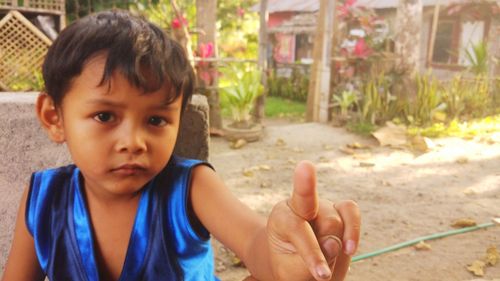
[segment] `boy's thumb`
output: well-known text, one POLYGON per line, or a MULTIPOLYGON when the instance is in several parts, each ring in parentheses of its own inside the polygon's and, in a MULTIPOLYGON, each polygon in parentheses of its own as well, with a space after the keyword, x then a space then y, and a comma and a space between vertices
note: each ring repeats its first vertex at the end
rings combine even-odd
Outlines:
POLYGON ((298 216, 308 221, 315 219, 318 213, 319 204, 318 201, 318 196, 316 188, 316 174, 314 165, 308 161, 302 161, 297 166, 294 173, 294 186, 291 198, 288 202, 290 209, 298 216))

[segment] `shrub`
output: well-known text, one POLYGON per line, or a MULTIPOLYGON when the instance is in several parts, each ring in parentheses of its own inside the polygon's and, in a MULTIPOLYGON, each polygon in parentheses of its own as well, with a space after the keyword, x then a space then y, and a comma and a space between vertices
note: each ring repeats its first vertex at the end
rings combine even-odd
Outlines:
POLYGON ((407 102, 406 117, 409 122, 410 123, 418 125, 426 125, 433 121, 433 118, 437 112, 444 110, 445 106, 443 102, 442 91, 440 83, 430 74, 421 75, 417 74, 415 78, 416 87, 417 91, 416 96, 413 100, 407 102))
POLYGON ((483 116, 489 112, 489 108, 492 100, 489 91, 489 81, 487 77, 481 74, 479 74, 472 78, 464 78, 463 75, 456 75, 444 89, 444 93, 443 97, 446 104, 446 108, 448 113, 453 119, 461 117, 478 117, 483 116))
POLYGON ((300 101, 304 102, 307 101, 308 90, 309 84, 309 75, 307 70, 302 66, 295 65, 291 65, 291 72, 290 77, 279 76, 276 69, 269 74, 267 82, 268 86, 268 91, 269 96, 272 96, 284 98, 296 101, 300 101))

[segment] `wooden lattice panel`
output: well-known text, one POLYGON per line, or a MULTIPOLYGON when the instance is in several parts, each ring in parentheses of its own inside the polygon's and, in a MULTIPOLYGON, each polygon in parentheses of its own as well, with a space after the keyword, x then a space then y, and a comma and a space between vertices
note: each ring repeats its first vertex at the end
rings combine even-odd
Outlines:
POLYGON ((29 86, 36 82, 35 73, 40 70, 43 60, 48 48, 52 44, 50 40, 20 13, 16 11, 10 11, 0 22, 0 88, 7 90, 16 90, 24 85, 29 86))
POLYGON ((8 7, 17 6, 17 0, 0 0, 0 7, 8 7))
POLYGON ((64 0, 24 0, 24 5, 26 8, 37 9, 53 11, 64 11, 65 7, 65 5, 64 0))

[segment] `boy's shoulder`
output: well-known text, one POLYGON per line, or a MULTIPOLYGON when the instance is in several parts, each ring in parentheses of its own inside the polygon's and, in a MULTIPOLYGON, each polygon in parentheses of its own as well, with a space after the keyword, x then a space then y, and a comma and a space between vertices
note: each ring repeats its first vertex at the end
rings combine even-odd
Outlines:
POLYGON ((77 169, 77 166, 75 164, 69 164, 67 165, 55 167, 44 168, 36 171, 33 173, 54 173, 58 174, 71 173, 75 171, 73 170, 77 169))
POLYGON ((67 205, 68 194, 70 194, 70 188, 75 179, 78 180, 78 168, 73 164, 69 165, 39 170, 32 174, 29 186, 26 204, 25 217, 26 224, 29 232, 34 235, 36 229, 40 227, 56 213, 60 216, 65 212, 53 212, 54 210, 67 205))
POLYGON ((78 170, 77 166, 73 164, 69 164, 64 166, 54 167, 38 170, 32 173, 31 182, 33 185, 33 181, 37 178, 53 178, 53 177, 57 178, 61 178, 70 177, 78 170))
POLYGON ((207 166, 213 170, 215 170, 211 164, 206 161, 197 159, 187 158, 182 157, 174 155, 173 154, 171 158, 166 166, 160 174, 160 175, 170 174, 170 176, 175 176, 179 177, 186 176, 189 178, 191 177, 193 169, 197 166, 203 165, 207 166))
POLYGON ((189 158, 187 158, 175 155, 172 155, 172 156, 167 166, 171 166, 185 168, 189 168, 206 162, 201 160, 189 158))

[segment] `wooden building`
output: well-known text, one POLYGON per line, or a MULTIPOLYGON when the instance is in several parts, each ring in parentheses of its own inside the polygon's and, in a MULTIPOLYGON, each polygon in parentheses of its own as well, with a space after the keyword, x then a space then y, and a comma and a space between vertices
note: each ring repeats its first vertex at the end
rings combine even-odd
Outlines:
POLYGON ((43 59, 48 48, 56 37, 58 32, 65 26, 65 0, 0 0, 0 90, 8 91, 17 90, 28 90, 34 87, 35 84, 40 83, 40 69, 43 59))

